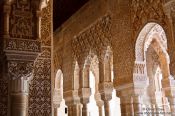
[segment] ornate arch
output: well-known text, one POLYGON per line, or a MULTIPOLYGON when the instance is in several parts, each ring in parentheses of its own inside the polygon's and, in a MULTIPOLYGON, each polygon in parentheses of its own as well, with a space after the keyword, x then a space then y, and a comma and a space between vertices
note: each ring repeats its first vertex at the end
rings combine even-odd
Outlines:
POLYGON ((136 61, 144 61, 145 59, 145 55, 144 53, 145 51, 148 47, 152 41, 152 40, 155 35, 160 36, 157 38, 156 36, 157 41, 162 45, 162 48, 166 50, 167 48, 167 40, 164 29, 158 24, 154 23, 149 23, 147 24, 146 24, 144 28, 143 28, 139 34, 137 39, 136 42, 135 51, 135 55, 136 61))
MULTIPOLYGON (((135 48, 135 59, 136 57, 135 63, 133 76, 133 80, 135 84, 135 85, 139 86, 143 86, 143 82, 145 86, 148 85, 147 73, 146 62, 146 52, 149 46, 154 43, 155 45, 156 43, 157 48, 153 46, 156 51, 159 55, 160 57, 164 59, 164 64, 161 65, 167 66, 166 67, 168 70, 165 71, 169 71, 169 62, 170 62, 169 57, 167 51, 167 40, 166 35, 164 29, 158 24, 153 22, 151 23, 147 23, 143 29, 142 29, 137 38, 135 48)), ((165 73, 166 77, 169 76, 169 73, 165 73)))

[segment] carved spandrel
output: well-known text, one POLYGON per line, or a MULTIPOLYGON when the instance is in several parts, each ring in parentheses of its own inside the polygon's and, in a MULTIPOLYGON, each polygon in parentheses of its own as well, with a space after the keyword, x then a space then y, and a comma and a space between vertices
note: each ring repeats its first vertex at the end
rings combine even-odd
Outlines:
POLYGON ((103 48, 109 46, 107 45, 111 45, 111 17, 110 15, 106 15, 104 16, 98 20, 93 25, 89 26, 89 28, 75 36, 72 42, 72 46, 74 55, 74 57, 78 58, 81 57, 80 54, 84 53, 86 56, 90 50, 93 50, 93 52, 96 52, 103 48))
POLYGON ((163 8, 163 4, 162 0, 152 0, 148 1, 138 0, 132 0, 132 6, 131 4, 132 9, 131 14, 132 12, 132 18, 133 16, 132 20, 133 28, 135 31, 139 30, 140 26, 140 25, 144 25, 145 23, 146 22, 150 20, 159 20, 159 21, 161 24, 166 26, 166 18, 167 18, 164 12, 163 8))

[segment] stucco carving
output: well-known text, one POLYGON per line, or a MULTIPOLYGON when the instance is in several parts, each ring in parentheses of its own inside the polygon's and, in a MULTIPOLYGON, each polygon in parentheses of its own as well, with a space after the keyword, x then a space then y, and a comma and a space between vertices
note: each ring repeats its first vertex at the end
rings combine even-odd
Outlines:
POLYGON ((141 0, 132 0, 132 6, 131 4, 132 10, 131 12, 133 17, 132 20, 132 22, 134 30, 136 31, 140 29, 140 25, 144 25, 147 22, 151 20, 155 21, 156 20, 163 25, 166 25, 166 16, 163 9, 163 4, 162 0, 149 0, 145 1, 141 0))
POLYGON ((51 28, 51 11, 52 5, 51 7, 51 2, 48 2, 48 6, 42 9, 41 26, 41 54, 40 54, 35 62, 34 69, 34 75, 33 79, 30 83, 29 92, 30 90, 29 97, 29 111, 28 109, 29 116, 33 116, 38 115, 42 116, 45 115, 50 115, 51 113, 51 33, 52 35, 51 28))
POLYGON ((144 61, 145 59, 145 52, 152 41, 153 39, 157 39, 160 43, 164 49, 165 51, 167 48, 167 39, 165 33, 163 29, 160 25, 153 23, 148 23, 142 30, 140 33, 136 42, 135 53, 136 61, 144 61), (154 34, 158 35, 157 37, 153 35, 156 35, 154 34))
POLYGON ((73 53, 75 58, 79 58, 82 57, 81 55, 87 56, 90 50, 91 50, 96 53, 98 52, 105 47, 111 45, 111 16, 109 15, 105 15, 94 23, 94 24, 89 27, 84 31, 80 33, 76 36, 74 38, 72 41, 72 43, 73 53))
POLYGON ((14 80, 19 78, 23 78, 21 77, 26 78, 27 78, 31 76, 33 71, 33 62, 25 62, 21 61, 21 62, 14 61, 10 61, 9 63, 8 61, 8 71, 10 78, 14 80))
POLYGON ((6 47, 5 45, 7 51, 8 50, 12 50, 21 51, 36 52, 40 52, 41 51, 40 46, 40 42, 39 41, 31 40, 16 39, 10 39, 6 40, 6 47))
POLYGON ((12 5, 12 10, 10 18, 10 35, 12 38, 16 38, 31 39, 37 39, 35 38, 36 36, 36 26, 35 19, 36 21, 35 17, 32 12, 32 8, 31 4, 32 5, 30 0, 15 0, 12 5))

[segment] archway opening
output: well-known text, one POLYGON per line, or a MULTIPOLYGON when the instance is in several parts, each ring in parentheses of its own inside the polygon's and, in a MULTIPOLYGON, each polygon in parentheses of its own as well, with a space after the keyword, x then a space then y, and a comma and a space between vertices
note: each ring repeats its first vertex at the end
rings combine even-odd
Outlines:
POLYGON ((65 104, 65 100, 63 98, 63 74, 61 70, 58 70, 56 76, 54 86, 54 94, 53 98, 54 110, 54 115, 57 116, 61 116, 59 115, 63 116, 67 116, 67 106, 65 104))
MULTIPOLYGON (((121 116, 121 112, 120 103, 120 98, 116 96, 116 91, 114 88, 112 94, 112 99, 110 101, 110 108, 111 116, 121 116)), ((113 82, 114 79, 114 74, 112 69, 111 74, 111 78, 113 82)))
POLYGON ((88 104, 88 108, 89 116, 98 116, 99 114, 98 108, 96 104, 95 96, 96 90, 96 83, 97 85, 94 74, 93 75, 92 71, 90 71, 90 75, 89 78, 90 82, 91 94, 90 99, 88 104))
POLYGON ((147 23, 141 31, 136 42, 135 54, 136 58, 135 64, 134 81, 135 87, 138 88, 136 87, 144 88, 142 94, 138 95, 142 97, 142 107, 142 112, 153 113, 157 112, 157 109, 163 113, 168 111, 169 109, 169 104, 164 92, 162 82, 163 79, 165 79, 169 78, 170 74, 169 69, 169 62, 170 62, 168 53, 167 52, 167 40, 164 29, 158 24, 156 23, 147 23), (150 110, 143 110, 144 109, 152 109, 150 110))

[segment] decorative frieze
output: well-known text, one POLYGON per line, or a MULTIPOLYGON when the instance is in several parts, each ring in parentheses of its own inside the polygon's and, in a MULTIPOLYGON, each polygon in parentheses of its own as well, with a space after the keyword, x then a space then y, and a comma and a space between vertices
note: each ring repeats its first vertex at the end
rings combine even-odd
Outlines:
POLYGON ((19 51, 32 52, 41 52, 41 43, 39 41, 33 40, 18 39, 9 39, 5 40, 5 48, 4 48, 7 52, 7 50, 10 51, 16 51, 21 52, 19 51))

